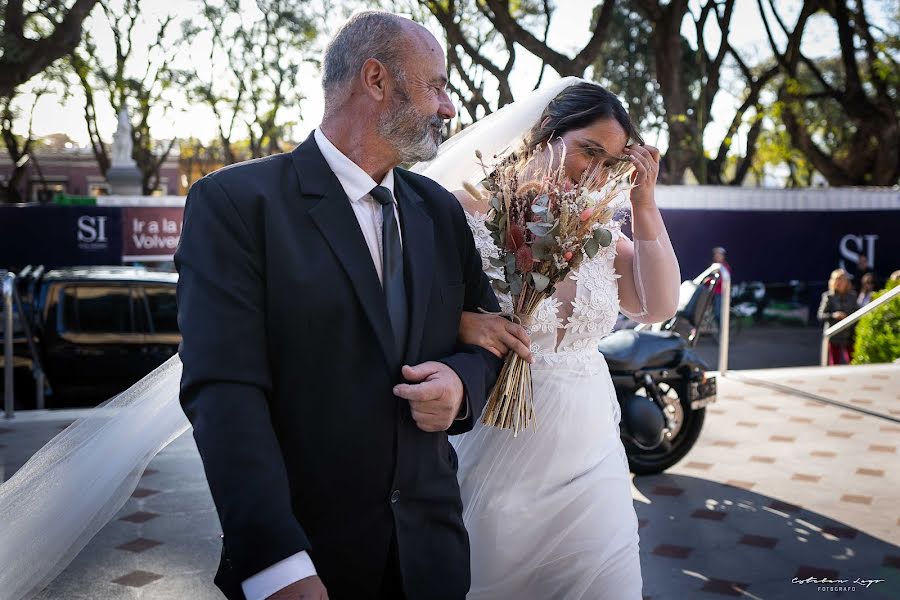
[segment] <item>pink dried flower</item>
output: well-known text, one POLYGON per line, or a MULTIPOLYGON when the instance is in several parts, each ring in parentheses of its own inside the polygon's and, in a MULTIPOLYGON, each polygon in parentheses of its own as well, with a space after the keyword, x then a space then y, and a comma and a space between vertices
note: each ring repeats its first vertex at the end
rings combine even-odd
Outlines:
POLYGON ((507 234, 506 243, 506 250, 513 252, 517 252, 517 250, 525 244, 525 228, 518 224, 511 225, 507 234))
POLYGON ((534 262, 534 257, 531 248, 526 245, 522 245, 516 252, 516 269, 521 273, 528 273, 533 270, 534 262))

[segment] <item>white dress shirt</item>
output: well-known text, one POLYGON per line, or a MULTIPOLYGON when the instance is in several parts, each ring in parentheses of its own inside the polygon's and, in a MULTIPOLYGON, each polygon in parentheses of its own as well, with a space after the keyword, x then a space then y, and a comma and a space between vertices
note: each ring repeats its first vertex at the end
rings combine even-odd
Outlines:
POLYGON ((335 174, 348 197, 370 252, 379 280, 383 282, 383 250, 382 241, 383 219, 382 206, 368 193, 378 185, 387 188, 394 199, 394 216, 403 244, 396 198, 394 192, 394 173, 392 168, 379 185, 365 171, 335 147, 318 127, 314 133, 316 143, 330 168, 335 174))

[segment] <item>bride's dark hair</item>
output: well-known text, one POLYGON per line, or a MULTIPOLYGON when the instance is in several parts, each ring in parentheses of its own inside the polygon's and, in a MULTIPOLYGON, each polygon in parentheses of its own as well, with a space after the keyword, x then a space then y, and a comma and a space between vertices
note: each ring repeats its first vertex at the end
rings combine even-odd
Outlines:
POLYGON ((598 84, 587 82, 581 82, 566 88, 555 97, 544 110, 538 122, 525 137, 525 147, 528 152, 535 150, 539 145, 548 141, 553 137, 561 136, 569 131, 586 127, 602 119, 614 119, 621 125, 628 137, 628 142, 643 144, 643 139, 619 100, 616 96, 598 84))

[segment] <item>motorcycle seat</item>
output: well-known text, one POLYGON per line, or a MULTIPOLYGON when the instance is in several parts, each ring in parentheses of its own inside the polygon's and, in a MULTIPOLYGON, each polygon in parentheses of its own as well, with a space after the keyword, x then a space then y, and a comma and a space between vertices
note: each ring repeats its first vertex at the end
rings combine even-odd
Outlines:
POLYGON ((669 331, 658 332, 650 331, 635 331, 627 329, 614 332, 600 342, 598 349, 605 359, 611 372, 627 372, 650 368, 657 368, 677 365, 681 359, 685 344, 683 339, 678 335, 669 331))

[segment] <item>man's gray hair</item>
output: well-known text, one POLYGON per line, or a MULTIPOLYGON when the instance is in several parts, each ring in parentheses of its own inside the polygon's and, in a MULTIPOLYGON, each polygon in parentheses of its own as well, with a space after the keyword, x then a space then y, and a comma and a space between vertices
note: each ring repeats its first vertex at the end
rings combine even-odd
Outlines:
POLYGON ((387 67, 395 77, 402 81, 404 76, 401 66, 401 57, 406 46, 402 41, 404 33, 404 26, 408 20, 392 13, 381 11, 364 11, 354 15, 342 25, 328 45, 325 51, 322 80, 322 85, 326 101, 326 110, 334 97, 346 84, 358 75, 364 62, 371 58, 377 59, 387 67))

